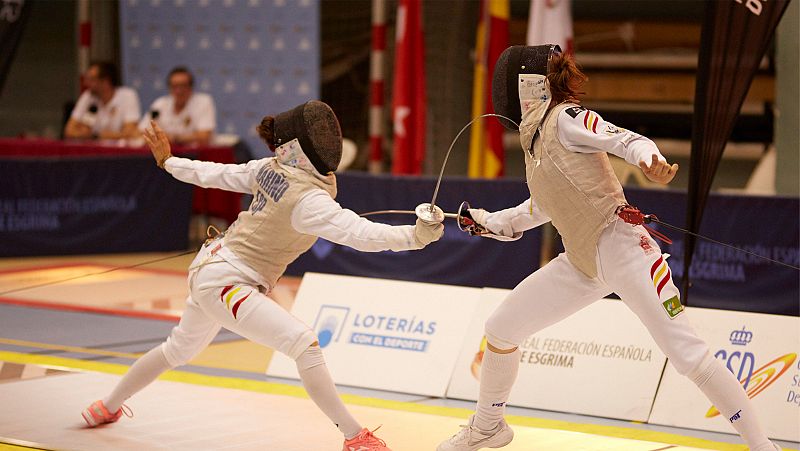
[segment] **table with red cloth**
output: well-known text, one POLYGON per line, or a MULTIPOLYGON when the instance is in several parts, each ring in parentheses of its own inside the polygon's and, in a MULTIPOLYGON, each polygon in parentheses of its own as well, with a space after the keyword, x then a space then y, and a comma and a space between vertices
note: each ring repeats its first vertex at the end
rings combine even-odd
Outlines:
MULTIPOLYGON (((65 158, 131 156, 151 156, 150 150, 143 146, 132 146, 118 145, 113 142, 65 140, 6 138, 0 138, 0 158, 65 158)), ((207 189, 195 187, 193 192, 192 213, 221 218, 232 224, 241 209, 241 194, 215 189, 207 189)), ((234 148, 230 146, 173 146, 172 151, 176 156, 188 155, 195 159, 223 163, 235 163, 234 148)))

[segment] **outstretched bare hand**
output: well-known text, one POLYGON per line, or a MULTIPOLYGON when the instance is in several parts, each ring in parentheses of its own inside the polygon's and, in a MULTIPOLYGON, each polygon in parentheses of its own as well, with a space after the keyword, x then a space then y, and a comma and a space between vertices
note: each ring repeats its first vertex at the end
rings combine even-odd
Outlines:
POLYGON ((639 165, 646 177, 650 180, 657 183, 667 184, 673 179, 679 168, 678 164, 670 164, 664 161, 659 160, 657 155, 653 154, 649 167, 644 160, 639 162, 639 165))
POLYGON ((172 156, 170 143, 165 133, 153 119, 150 123, 151 128, 144 129, 143 137, 151 151, 159 167, 163 168, 166 160, 172 156))

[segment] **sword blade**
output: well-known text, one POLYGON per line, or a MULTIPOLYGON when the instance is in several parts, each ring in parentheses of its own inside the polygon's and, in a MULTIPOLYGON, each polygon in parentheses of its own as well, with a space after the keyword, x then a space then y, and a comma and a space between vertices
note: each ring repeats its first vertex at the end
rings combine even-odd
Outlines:
MULTIPOLYGON (((411 210, 380 210, 378 211, 373 211, 359 214, 359 216, 364 217, 376 215, 391 214, 407 214, 416 216, 416 212, 411 210)), ((451 218, 456 219, 459 215, 455 213, 444 213, 445 218, 451 218)))

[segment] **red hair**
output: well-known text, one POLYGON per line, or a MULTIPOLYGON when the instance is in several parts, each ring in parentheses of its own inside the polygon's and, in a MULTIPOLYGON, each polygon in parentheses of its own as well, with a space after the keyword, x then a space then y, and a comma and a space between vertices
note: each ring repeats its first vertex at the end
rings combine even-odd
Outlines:
POLYGON ((565 101, 569 101, 575 103, 580 103, 579 96, 586 93, 580 90, 581 86, 589 79, 577 65, 571 55, 563 53, 553 56, 550 60, 549 65, 549 69, 547 77, 554 105, 565 101))

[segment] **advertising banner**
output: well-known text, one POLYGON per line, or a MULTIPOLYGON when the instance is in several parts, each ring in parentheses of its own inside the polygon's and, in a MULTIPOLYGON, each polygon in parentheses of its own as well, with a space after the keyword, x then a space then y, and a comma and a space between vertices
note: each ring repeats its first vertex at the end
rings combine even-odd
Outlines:
MULTIPOLYGON (((797 357, 800 350, 800 318, 794 317, 694 308, 689 308, 691 321, 699 335, 707 341, 712 351, 739 380, 754 404, 762 425, 771 438, 795 441, 800 441, 800 362, 797 357)), ((693 383, 678 373, 668 364, 656 398, 650 423, 731 433, 736 432, 730 423, 736 419, 724 418, 710 403, 693 383)))
MULTIPOLYGON (((521 345, 521 364, 517 381, 508 401, 509 405, 592 415, 638 421, 646 421, 651 408, 666 359, 639 320, 621 301, 602 299, 566 319, 527 338, 521 345)), ((484 323, 509 291, 489 288, 483 290, 479 305, 468 331, 447 393, 448 397, 472 400, 477 400, 480 363, 485 348, 484 323)))
MULTIPOLYGON (((764 259, 705 240, 700 240, 696 243, 689 275, 692 282, 689 306, 796 316, 800 313, 800 280, 796 269, 771 263, 764 259)), ((714 194, 708 198, 700 233, 708 237, 750 252, 794 266, 800 266, 800 234, 785 232, 800 230, 800 199, 796 197, 762 196, 743 196, 724 194, 714 194)), ((685 222, 686 194, 678 191, 634 189, 626 187, 625 194, 629 202, 646 212, 656 214, 662 221, 681 227, 685 222)), ((651 223, 652 227, 670 237, 673 244, 658 243, 663 251, 670 254, 670 267, 676 286, 681 287, 685 276, 683 269, 685 234, 651 223)))
MULTIPOLYGON (((477 305, 481 289, 311 273, 305 273, 291 313, 305 322, 316 332, 334 383, 431 396, 443 397, 465 334, 477 305)), ((280 353, 275 353, 267 371, 270 376, 298 378, 295 362, 280 353)))
POLYGON ((132 252, 161 252, 187 249, 192 187, 176 180, 155 166, 151 157, 132 157, 114 156, 91 158, 37 158, 0 160, 0 236, 4 243, 0 250, 0 257, 132 252))

